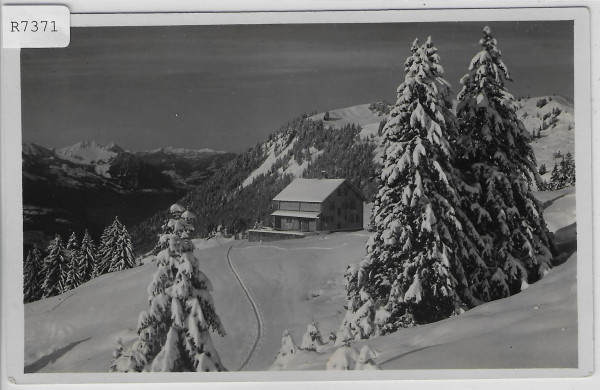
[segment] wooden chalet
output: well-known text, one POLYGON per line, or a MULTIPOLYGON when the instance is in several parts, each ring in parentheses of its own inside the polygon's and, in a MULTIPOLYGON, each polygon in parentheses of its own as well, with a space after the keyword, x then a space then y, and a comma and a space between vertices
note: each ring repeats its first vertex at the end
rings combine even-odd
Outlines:
POLYGON ((298 178, 291 183, 273 199, 273 226, 275 230, 307 232, 361 230, 363 226, 363 203, 365 199, 359 190, 344 179, 306 179, 298 178))

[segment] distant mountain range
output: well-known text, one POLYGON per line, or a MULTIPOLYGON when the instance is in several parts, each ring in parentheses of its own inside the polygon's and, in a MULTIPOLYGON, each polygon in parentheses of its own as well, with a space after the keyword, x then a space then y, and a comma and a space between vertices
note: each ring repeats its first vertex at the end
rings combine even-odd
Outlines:
POLYGON ((208 178, 225 162, 233 158, 236 154, 203 149, 199 150, 167 148, 141 152, 128 152, 114 143, 104 146, 91 140, 58 149, 51 149, 33 144, 24 144, 22 149, 23 171, 24 237, 26 246, 34 242, 45 243, 55 233, 66 235, 71 231, 81 234, 81 230, 87 228, 96 237, 116 214, 129 227, 165 207, 208 178))

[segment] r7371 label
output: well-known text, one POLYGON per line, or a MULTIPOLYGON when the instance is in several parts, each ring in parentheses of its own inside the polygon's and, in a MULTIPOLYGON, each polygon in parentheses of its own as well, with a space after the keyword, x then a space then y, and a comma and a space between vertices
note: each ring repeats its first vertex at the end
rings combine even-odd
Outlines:
POLYGON ((30 20, 32 21, 25 20, 20 21, 10 21, 10 33, 19 32, 25 32, 29 31, 34 33, 39 31, 44 32, 48 31, 53 32, 59 32, 56 28, 56 21, 54 20, 49 21, 45 20, 30 20))
POLYGON ((4 48, 40 48, 67 47, 70 41, 70 13, 68 8, 64 6, 4 6, 2 10, 2 38, 4 48))

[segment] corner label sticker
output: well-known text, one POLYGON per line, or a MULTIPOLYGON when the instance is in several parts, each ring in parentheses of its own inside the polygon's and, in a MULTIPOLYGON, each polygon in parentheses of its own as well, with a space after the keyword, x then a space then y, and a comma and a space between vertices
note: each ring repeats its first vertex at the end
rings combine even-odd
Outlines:
POLYGON ((4 48, 58 48, 68 46, 70 41, 70 10, 65 6, 42 6, 32 5, 30 6, 4 6, 2 10, 2 40, 4 48))

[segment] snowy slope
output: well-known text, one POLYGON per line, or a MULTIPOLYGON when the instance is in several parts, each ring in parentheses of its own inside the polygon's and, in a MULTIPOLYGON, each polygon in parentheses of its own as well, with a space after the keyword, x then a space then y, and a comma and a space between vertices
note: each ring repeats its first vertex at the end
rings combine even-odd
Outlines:
MULTIPOLYGON (((380 121, 386 118, 384 116, 380 116, 368 108, 369 104, 358 105, 329 111, 331 119, 324 121, 324 126, 339 129, 346 125, 357 124, 362 127, 361 135, 363 138, 372 137, 378 144, 380 141, 376 136, 380 121)), ((267 174, 271 171, 277 160, 287 155, 297 141, 296 137, 290 140, 285 135, 277 138, 265 144, 265 148, 267 157, 258 168, 253 171, 242 183, 242 188, 249 186, 260 174, 267 174)), ((290 174, 296 177, 301 177, 308 165, 307 160, 300 164, 292 159, 291 164, 283 169, 279 168, 277 172, 280 174, 290 174)), ((313 161, 323 152, 312 147, 311 150, 311 156, 313 161)), ((322 121, 325 113, 319 113, 309 117, 314 121, 322 121)))
MULTIPOLYGON (((573 104, 559 96, 539 96, 541 97, 524 98, 517 101, 518 111, 518 116, 523 122, 528 131, 532 134, 547 123, 547 128, 539 133, 541 137, 532 141, 532 147, 535 153, 538 165, 546 164, 548 172, 543 179, 548 179, 555 162, 561 161, 553 156, 557 151, 563 154, 570 153, 574 155, 574 137, 575 129, 573 104), (537 106, 538 101, 544 99, 548 102, 541 107, 537 106), (552 110, 560 110, 559 115, 553 115, 552 110), (555 116, 556 124, 550 124, 555 116)), ((339 128, 350 123, 360 124, 363 129, 361 133, 363 137, 372 136, 377 143, 381 142, 381 138, 377 136, 379 124, 382 120, 387 119, 387 115, 382 115, 369 109, 369 104, 358 105, 329 111, 331 119, 325 122, 328 126, 339 128)), ((324 113, 318 113, 311 117, 315 120, 322 120, 324 113)))
MULTIPOLYGON (((577 313, 576 280, 577 258, 575 253, 566 263, 556 268, 541 281, 519 294, 511 297, 479 306, 459 316, 435 323, 402 330, 392 334, 354 343, 353 347, 359 349, 366 343, 378 353, 374 360, 381 368, 402 370, 415 369, 541 368, 577 368, 577 313)), ((330 347, 322 353, 302 351, 284 364, 275 364, 271 369, 296 370, 322 370, 337 347, 330 347)))
MULTIPOLYGON (((552 169, 555 163, 560 162, 560 158, 553 157, 555 152, 560 152, 564 155, 569 152, 574 154, 574 114, 573 105, 565 99, 559 96, 543 96, 541 97, 525 98, 517 101, 518 115, 522 120, 529 132, 533 134, 541 127, 546 127, 540 133, 540 138, 533 139, 531 145, 536 155, 538 167, 545 163, 548 172, 542 177, 548 181, 552 169), (537 107, 537 102, 544 98, 548 102, 541 107, 537 107), (554 115, 553 110, 561 112, 554 115)), ((323 121, 326 127, 341 129, 344 125, 357 124, 361 126, 361 137, 371 139, 377 146, 372 160, 378 162, 383 152, 381 145, 382 139, 378 134, 380 122, 387 119, 389 115, 384 115, 377 111, 369 109, 369 104, 360 104, 353 106, 330 110, 328 120, 323 120, 325 112, 317 113, 309 118, 315 121, 323 121)), ((264 148, 267 156, 260 166, 251 173, 243 182, 242 188, 249 186, 259 175, 271 172, 278 159, 284 158, 297 142, 296 138, 289 139, 284 135, 265 144, 264 148)), ((289 167, 280 168, 277 172, 281 174, 288 173, 300 178, 309 164, 305 161, 300 165, 292 159, 289 167)), ((312 155, 313 161, 318 155, 319 151, 314 150, 316 153, 312 155)))
MULTIPOLYGON (((374 361, 384 369, 424 369, 531 368, 577 367, 577 300, 576 291, 577 255, 575 251, 565 263, 551 270, 544 279, 515 296, 481 305, 459 316, 435 323, 404 329, 393 334, 353 343, 353 347, 360 350, 363 345, 368 345, 378 353, 374 361)), ((572 186, 559 191, 538 193, 539 200, 546 204, 545 217, 549 227, 556 235, 558 246, 576 240, 575 226, 575 191, 572 186)), ((328 360, 338 347, 330 344, 319 352, 301 351, 294 357, 274 362, 272 370, 324 370, 328 360)), ((302 332, 292 333, 297 344, 301 339, 302 332)))
POLYGON ((242 188, 249 186, 257 176, 267 174, 271 170, 277 159, 286 155, 293 147, 297 139, 293 139, 290 143, 285 144, 285 137, 280 137, 271 142, 266 144, 265 147, 267 151, 267 156, 263 163, 246 178, 242 184, 242 188))
MULTIPOLYGON (((196 255, 202 263, 202 269, 213 282, 215 305, 228 335, 223 338, 213 335, 215 345, 227 369, 238 370, 256 341, 257 331, 254 313, 227 262, 227 252, 232 245, 231 260, 256 303, 263 323, 263 334, 245 370, 262 370, 270 367, 280 347, 282 331, 288 329, 298 345, 309 321, 316 320, 324 337, 337 328, 344 313, 345 295, 343 275, 347 264, 357 262, 364 254, 364 245, 369 233, 363 231, 260 244, 216 238, 209 240, 195 240, 196 255)), ((390 359, 383 368, 441 367, 445 364, 505 367, 536 360, 536 364, 572 365, 576 321, 574 299, 575 257, 550 273, 547 278, 517 296, 481 306, 457 318, 411 329, 373 340, 373 346, 382 353, 379 362, 390 359), (515 342, 496 353, 500 341, 507 339, 515 342), (552 342, 541 342, 537 334, 550 338, 552 342), (458 352, 463 354, 461 359, 454 358, 458 352)), ((106 372, 117 337, 123 337, 126 347, 134 340, 138 313, 147 307, 147 287, 156 269, 155 263, 147 261, 145 265, 130 270, 104 275, 62 295, 25 305, 25 364, 27 372, 106 372)), ((575 203, 573 188, 552 194, 542 193, 550 203, 544 214, 549 225, 559 229, 571 223, 575 203)), ((323 368, 328 355, 312 355, 291 360, 283 369, 323 368)))
MULTIPOLYGON (((380 124, 378 123, 387 117, 369 109, 369 104, 361 104, 359 105, 329 111, 330 119, 325 121, 326 125, 337 128, 340 128, 349 124, 357 124, 362 127, 375 123, 380 124)), ((322 120, 325 113, 318 113, 311 117, 314 120, 322 120)))
MULTIPOLYGON (((330 119, 324 123, 328 126, 339 129, 345 125, 354 123, 360 125, 362 129, 361 133, 361 137, 365 138, 370 137, 378 146, 375 151, 374 160, 378 162, 383 152, 381 146, 382 139, 378 135, 379 126, 381 121, 387 120, 388 115, 384 115, 376 111, 369 109, 370 104, 361 104, 359 105, 329 111, 330 115, 330 119)), ((322 120, 324 113, 318 113, 311 117, 315 120, 322 120)))
MULTIPOLYGON (((138 314, 147 308, 147 287, 156 269, 156 263, 149 261, 140 267, 102 276, 64 294, 25 305, 25 372, 107 372, 117 338, 122 338, 125 346, 129 346, 136 336, 138 314)), ((194 253, 203 263, 202 269, 215 285, 214 297, 217 310, 228 334, 225 339, 213 334, 213 340, 226 367, 237 368, 244 356, 239 352, 252 343, 252 332, 248 332, 246 318, 251 318, 252 313, 226 264, 225 255, 228 248, 227 240, 218 241, 214 239, 209 242, 200 239, 195 244, 202 249, 194 253)))
POLYGON ((519 117, 523 122, 525 126, 530 133, 537 132, 541 127, 548 126, 545 130, 540 131, 541 138, 533 140, 531 144, 535 154, 538 166, 545 164, 548 172, 542 177, 548 181, 553 167, 556 163, 560 162, 560 158, 555 158, 553 153, 558 152, 562 154, 570 153, 574 156, 575 148, 574 141, 575 129, 573 105, 565 99, 559 96, 541 96, 518 101, 517 104, 521 107, 518 112, 519 117), (538 101, 544 99, 548 102, 541 107, 537 106, 538 101), (551 112, 560 110, 560 114, 555 115, 551 112), (556 118, 554 124, 549 124, 553 119, 551 118, 556 118), (546 120, 543 116, 547 116, 546 120))

